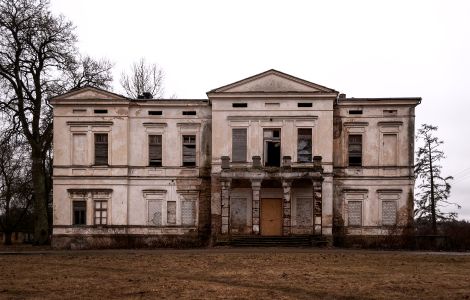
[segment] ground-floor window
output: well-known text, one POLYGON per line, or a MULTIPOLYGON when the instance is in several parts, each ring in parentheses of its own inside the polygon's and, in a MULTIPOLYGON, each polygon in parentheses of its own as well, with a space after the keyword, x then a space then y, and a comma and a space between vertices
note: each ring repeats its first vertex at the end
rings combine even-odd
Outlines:
POLYGON ((73 201, 73 225, 86 225, 86 201, 73 201))
POLYGON ((95 211, 94 213, 95 225, 106 225, 107 223, 107 201, 101 201, 103 200, 99 201, 95 201, 95 211))

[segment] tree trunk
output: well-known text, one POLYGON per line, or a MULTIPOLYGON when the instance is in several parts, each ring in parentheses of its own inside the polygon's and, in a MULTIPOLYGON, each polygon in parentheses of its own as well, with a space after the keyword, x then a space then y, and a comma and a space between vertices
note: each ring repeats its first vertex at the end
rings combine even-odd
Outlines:
POLYGON ((33 195, 34 197, 33 201, 34 217, 34 243, 38 245, 43 245, 49 242, 49 232, 47 206, 45 187, 45 182, 43 166, 43 161, 41 156, 41 152, 33 147, 32 152, 32 167, 33 189, 33 195))
POLYGON ((436 207, 434 191, 434 178, 431 151, 430 142, 428 142, 429 155, 430 171, 430 175, 431 195, 431 211, 432 231, 433 235, 437 235, 437 228, 436 211, 436 207))
POLYGON ((12 245, 12 232, 6 231, 4 233, 4 245, 12 245))

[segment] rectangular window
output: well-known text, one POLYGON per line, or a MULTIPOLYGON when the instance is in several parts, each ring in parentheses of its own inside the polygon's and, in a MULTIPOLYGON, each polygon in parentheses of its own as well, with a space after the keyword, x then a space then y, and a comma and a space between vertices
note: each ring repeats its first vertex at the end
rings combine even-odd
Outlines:
POLYGON ((312 129, 310 128, 298 128, 297 158, 297 162, 302 163, 311 162, 312 160, 312 129))
POLYGON ((265 166, 280 167, 281 157, 281 129, 264 129, 263 135, 264 143, 264 160, 265 166))
POLYGON ((189 200, 185 200, 181 202, 181 217, 182 225, 186 225, 191 226, 196 224, 196 201, 189 200))
POLYGON ((107 223, 107 201, 95 201, 95 210, 94 215, 95 221, 95 225, 106 225, 107 223))
POLYGON ((86 225, 86 201, 73 201, 73 225, 86 225))
POLYGON ((362 166, 362 135, 349 135, 348 142, 348 156, 349 166, 362 166))
POLYGON ((176 201, 168 201, 167 204, 167 224, 172 225, 176 224, 176 201))
POLYGON ((148 224, 154 226, 161 226, 162 224, 162 200, 148 200, 148 224))
POLYGON ((183 146, 182 144, 183 150, 183 166, 196 166, 196 136, 194 135, 183 135, 183 146))
POLYGON ((244 162, 246 161, 247 153, 247 129, 245 128, 233 128, 232 131, 232 161, 235 162, 244 162))
POLYGON ((150 110, 152 111, 148 111, 148 115, 162 115, 162 111, 154 111, 150 110))
POLYGON ((95 165, 108 165, 108 134, 104 133, 106 134, 98 133, 100 134, 95 134, 95 165))
POLYGON ((362 113, 362 110, 349 110, 349 114, 352 115, 362 115, 363 111, 362 113))
POLYGON ((107 114, 108 112, 108 110, 104 109, 95 109, 94 112, 96 114, 107 114))
POLYGON ((387 226, 391 226, 396 225, 396 221, 397 209, 396 201, 382 201, 382 225, 387 226))
POLYGON ((232 103, 232 107, 237 108, 245 108, 247 107, 247 103, 232 103))
POLYGON ((348 226, 362 226, 362 201, 348 201, 348 226))
POLYGON ((304 103, 300 102, 296 104, 298 105, 296 106, 301 107, 312 107, 312 103, 304 103))
POLYGON ((196 115, 196 111, 183 111, 182 114, 185 115, 196 115))
POLYGON ((149 135, 149 166, 153 166, 160 167, 162 166, 162 135, 149 135))

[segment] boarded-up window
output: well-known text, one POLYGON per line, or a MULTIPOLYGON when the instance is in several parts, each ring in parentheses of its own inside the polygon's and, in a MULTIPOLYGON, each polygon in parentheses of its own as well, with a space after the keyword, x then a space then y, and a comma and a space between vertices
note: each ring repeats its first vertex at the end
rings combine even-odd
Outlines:
POLYGON ((160 200, 148 200, 148 223, 149 225, 160 226, 162 225, 162 201, 160 200))
POLYGON ((100 134, 95 134, 95 165, 108 165, 108 134, 104 133, 106 134, 98 133, 100 134))
POLYGON ((87 139, 86 134, 73 134, 73 150, 72 148, 73 153, 72 164, 75 165, 85 165, 87 162, 87 139))
POLYGON ((362 135, 349 135, 348 144, 348 148, 349 166, 362 166, 362 135))
POLYGON ((168 201, 167 204, 167 224, 176 224, 176 201, 168 201))
POLYGON ((348 204, 348 225, 351 226, 362 226, 362 201, 349 201, 348 204))
POLYGON ((94 214, 95 221, 95 225, 106 225, 107 223, 107 201, 95 201, 95 216, 94 214))
POLYGON ((383 155, 383 165, 386 166, 396 166, 397 164, 397 135, 395 134, 384 134, 383 137, 382 153, 383 155))
POLYGON ((182 225, 189 225, 191 226, 196 224, 196 201, 192 200, 183 200, 181 203, 181 217, 182 225))
POLYGON ((310 128, 299 128, 298 131, 297 153, 297 161, 300 163, 311 162, 312 160, 312 129, 310 128))
POLYGON ((73 201, 73 225, 86 225, 86 201, 73 201))
POLYGON ((382 225, 390 226, 396 224, 397 207, 396 202, 397 201, 382 201, 382 225))
POLYGON ((244 162, 246 161, 247 153, 247 129, 245 128, 233 128, 232 131, 232 161, 237 162, 244 162))
POLYGON ((182 144, 183 150, 183 166, 196 166, 196 136, 194 135, 183 135, 183 146, 182 144))
POLYGON ((149 135, 149 166, 156 166, 158 167, 162 166, 162 135, 149 135))
POLYGON ((312 198, 304 197, 299 197, 301 198, 296 198, 296 221, 298 226, 312 226, 313 215, 312 206, 312 202, 313 204, 312 198))
POLYGON ((246 227, 247 223, 247 200, 246 198, 236 197, 231 197, 230 200, 230 220, 231 228, 236 230, 241 231, 246 227))

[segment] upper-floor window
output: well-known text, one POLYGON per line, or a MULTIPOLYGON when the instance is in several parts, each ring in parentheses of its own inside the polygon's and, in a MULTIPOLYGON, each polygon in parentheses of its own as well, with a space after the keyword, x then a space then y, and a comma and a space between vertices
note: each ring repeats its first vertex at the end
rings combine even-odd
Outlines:
POLYGON ((106 109, 95 109, 94 112, 96 114, 107 114, 108 112, 108 110, 106 109))
POLYGON ((247 103, 232 103, 232 107, 237 108, 245 108, 247 107, 247 103))
POLYGON ((300 102, 296 104, 298 105, 296 106, 301 107, 312 107, 312 103, 310 102, 300 102))
POLYGON ((247 129, 245 128, 233 128, 232 131, 232 161, 237 162, 244 162, 246 161, 247 153, 247 129))
POLYGON ((183 141, 182 145, 183 151, 183 166, 196 166, 196 136, 194 135, 183 135, 183 141))
POLYGON ((355 109, 357 110, 349 110, 349 114, 352 115, 362 115, 363 113, 363 111, 359 109, 355 109))
POLYGON ((158 167, 162 166, 162 135, 149 135, 149 166, 156 166, 158 167))
POLYGON ((182 115, 196 115, 196 111, 184 111, 183 110, 182 115))
POLYGON ((348 158, 349 166, 362 166, 362 135, 349 135, 348 142, 348 158))
POLYGON ((86 201, 73 201, 73 225, 86 225, 86 201))
POLYGON ((106 133, 98 133, 94 135, 95 139, 95 165, 108 165, 108 134, 106 133))
POLYGON ((312 129, 310 128, 298 128, 298 132, 297 153, 297 162, 301 163, 310 162, 312 161, 312 129))
POLYGON ((162 111, 160 111, 150 110, 149 112, 148 110, 148 115, 162 115, 162 111))
POLYGON ((277 128, 278 129, 264 129, 263 135, 264 145, 264 158, 265 166, 270 166, 279 167, 281 160, 281 130, 277 128))

